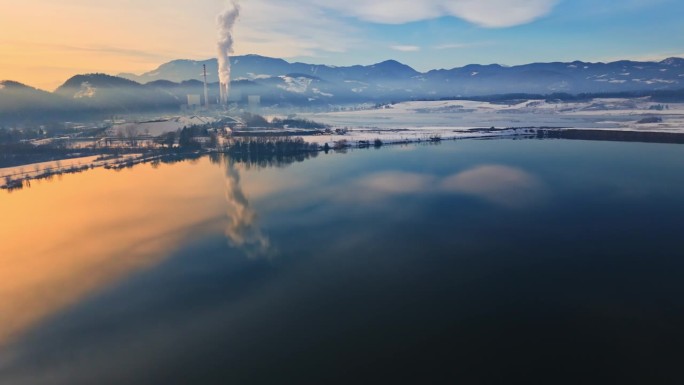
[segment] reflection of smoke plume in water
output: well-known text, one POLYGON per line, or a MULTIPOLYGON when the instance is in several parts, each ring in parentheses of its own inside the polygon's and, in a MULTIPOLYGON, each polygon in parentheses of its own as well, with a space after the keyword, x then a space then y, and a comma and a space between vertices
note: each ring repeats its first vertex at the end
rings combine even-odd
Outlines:
POLYGON ((226 157, 226 199, 228 206, 228 218, 229 222, 226 230, 226 234, 232 246, 243 248, 251 255, 259 255, 268 254, 270 247, 270 242, 263 234, 256 223, 256 214, 249 205, 249 203, 240 186, 240 176, 232 161, 226 157))
POLYGON ((220 92, 221 104, 227 104, 229 93, 231 70, 230 56, 233 52, 233 43, 234 43, 232 31, 235 24, 239 16, 240 8, 236 0, 229 1, 225 10, 217 16, 218 32, 218 61, 220 85, 220 92))

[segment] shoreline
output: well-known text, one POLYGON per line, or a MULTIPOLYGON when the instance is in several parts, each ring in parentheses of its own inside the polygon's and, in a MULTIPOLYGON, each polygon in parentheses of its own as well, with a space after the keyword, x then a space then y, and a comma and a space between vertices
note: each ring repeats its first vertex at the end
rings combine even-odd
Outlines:
MULTIPOLYGON (((322 136, 299 136, 306 142, 312 145, 318 145, 317 149, 295 151, 283 155, 292 156, 315 152, 343 151, 349 149, 381 148, 385 146, 417 144, 437 144, 443 141, 469 140, 486 139, 490 140, 499 139, 576 140, 649 143, 660 144, 684 144, 684 132, 658 132, 548 127, 523 127, 495 128, 491 127, 462 130, 444 129, 444 133, 402 138, 385 138, 377 131, 372 131, 377 138, 369 139, 369 134, 361 138, 350 134, 345 140, 345 135, 337 135, 338 140, 320 141, 309 141, 309 139, 322 138, 322 136)), ((12 191, 30 187, 32 181, 52 178, 67 174, 78 173, 97 168, 104 168, 110 170, 120 170, 141 164, 159 161, 176 161, 214 154, 230 154, 230 150, 227 148, 220 150, 205 149, 186 152, 153 151, 149 153, 128 154, 117 157, 106 157, 107 154, 100 154, 95 161, 84 164, 79 163, 63 167, 57 166, 43 169, 2 175, 0 182, 0 190, 12 191)), ((8 168, 22 170, 37 164, 32 163, 8 168)), ((253 137, 241 135, 237 138, 245 140, 253 137)), ((257 154, 253 156, 275 156, 276 154, 257 154)), ((66 158, 61 160, 78 160, 87 158, 66 158)), ((400 129, 389 132, 402 132, 400 129)), ((269 137, 277 140, 278 136, 269 137)), ((59 165, 60 160, 53 161, 59 165)), ((243 156, 250 153, 237 154, 243 156)))

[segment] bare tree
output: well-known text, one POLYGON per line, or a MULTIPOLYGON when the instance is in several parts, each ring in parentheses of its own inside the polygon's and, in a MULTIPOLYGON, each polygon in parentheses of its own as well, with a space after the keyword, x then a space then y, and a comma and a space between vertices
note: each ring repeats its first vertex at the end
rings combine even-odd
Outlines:
POLYGON ((139 136, 139 131, 138 127, 134 124, 127 124, 124 128, 125 137, 126 137, 131 147, 137 147, 138 143, 137 140, 138 134, 139 136))

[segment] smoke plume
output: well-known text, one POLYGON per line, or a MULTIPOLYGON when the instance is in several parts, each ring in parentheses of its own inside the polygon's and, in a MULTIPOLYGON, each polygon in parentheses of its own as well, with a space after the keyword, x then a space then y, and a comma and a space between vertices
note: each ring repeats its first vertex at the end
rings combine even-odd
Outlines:
POLYGON ((231 69, 230 56, 233 52, 233 46, 234 42, 233 35, 233 28, 239 16, 240 8, 236 0, 230 0, 227 5, 225 10, 217 16, 218 32, 218 61, 220 85, 220 91, 221 104, 227 104, 229 93, 231 74, 231 69))

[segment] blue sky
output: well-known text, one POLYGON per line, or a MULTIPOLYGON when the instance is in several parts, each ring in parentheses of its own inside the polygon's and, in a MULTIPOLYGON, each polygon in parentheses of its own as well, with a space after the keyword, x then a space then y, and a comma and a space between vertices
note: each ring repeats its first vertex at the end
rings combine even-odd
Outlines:
POLYGON ((422 70, 437 68, 448 68, 474 63, 484 64, 493 63, 511 65, 543 61, 607 61, 624 59, 659 60, 667 57, 684 55, 684 22, 680 19, 684 12, 684 2, 672 0, 635 1, 567 0, 556 2, 549 12, 519 24, 501 27, 484 26, 455 16, 447 16, 398 24, 376 23, 349 17, 346 22, 361 35, 367 37, 366 45, 353 46, 344 52, 318 52, 314 57, 303 55, 295 58, 306 61, 321 61, 332 64, 368 63, 388 58, 394 58, 422 70))
MULTIPOLYGON (((473 63, 513 65, 534 62, 561 61, 610 61, 622 59, 659 60, 672 56, 684 56, 684 0, 318 0, 237 0, 242 12, 235 29, 235 54, 257 54, 290 60, 333 65, 370 64, 394 58, 422 71, 437 68, 451 68, 473 63)), ((0 79, 13 79, 44 88, 54 88, 70 76, 81 73, 103 72, 114 74, 125 72, 143 73, 173 59, 204 59, 215 57, 217 37, 216 18, 230 0, 107 0, 25 0, 0 2, 0 79)))

